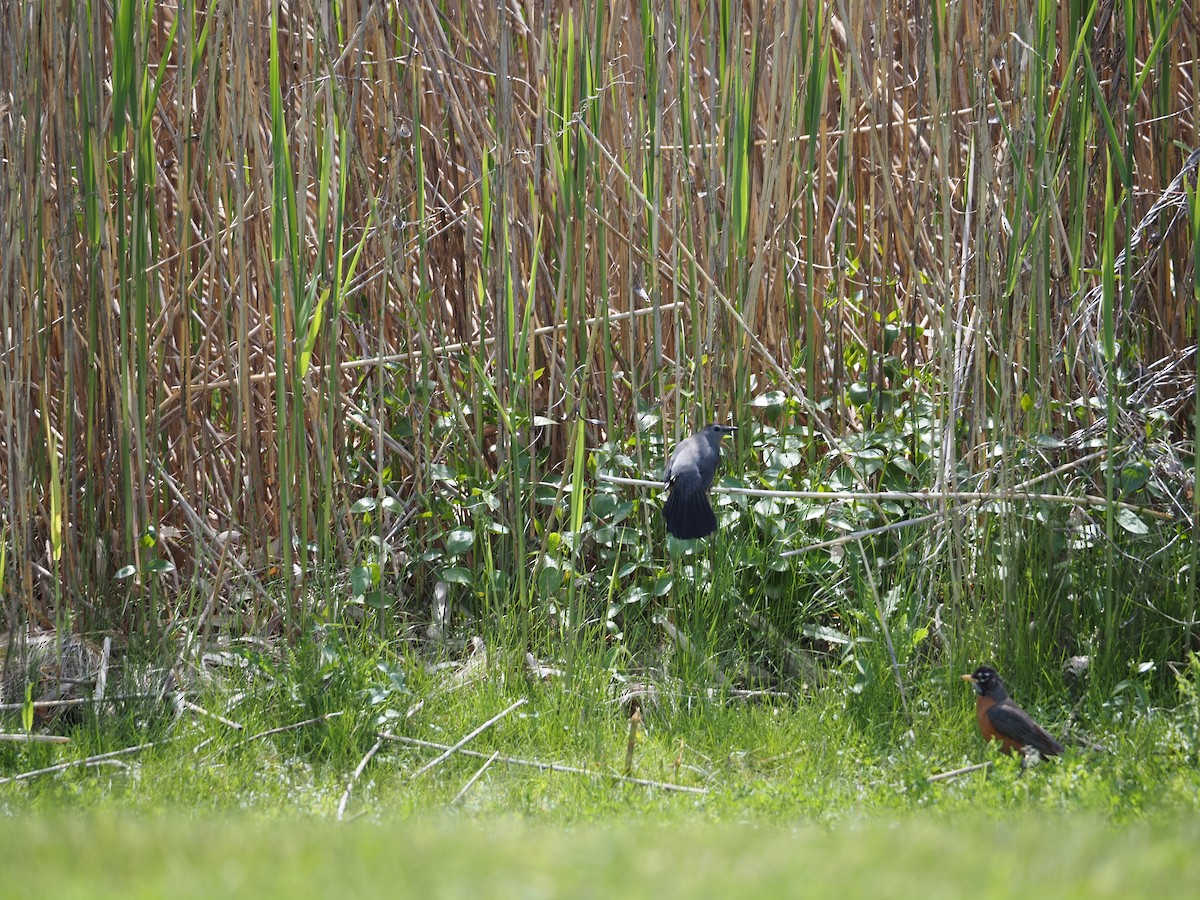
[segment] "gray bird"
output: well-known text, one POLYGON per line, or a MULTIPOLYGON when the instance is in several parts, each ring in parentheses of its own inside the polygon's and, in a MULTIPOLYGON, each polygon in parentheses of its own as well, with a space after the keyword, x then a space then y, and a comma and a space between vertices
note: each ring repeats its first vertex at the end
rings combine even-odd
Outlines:
POLYGON ((707 536, 717 530, 717 521, 707 496, 721 455, 721 441, 724 436, 736 432, 736 427, 717 424, 711 424, 676 445, 667 463, 664 481, 671 493, 662 510, 668 532, 679 539, 695 539, 707 536))

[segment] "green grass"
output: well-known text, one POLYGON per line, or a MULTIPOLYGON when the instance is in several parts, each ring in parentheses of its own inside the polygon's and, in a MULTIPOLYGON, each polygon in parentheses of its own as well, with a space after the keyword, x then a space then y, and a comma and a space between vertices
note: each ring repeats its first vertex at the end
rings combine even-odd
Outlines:
POLYGON ((541 682, 488 665, 429 671, 413 660, 382 666, 344 647, 336 663, 321 667, 304 657, 270 683, 229 684, 198 699, 205 707, 243 725, 237 732, 211 717, 144 707, 59 724, 52 730, 72 737, 70 745, 0 744, 0 777, 151 741, 157 745, 101 767, 82 767, 0 786, 0 813, 54 815, 65 809, 135 813, 181 810, 189 814, 264 813, 332 818, 350 775, 384 731, 451 745, 520 698, 526 703, 476 737, 467 749, 587 769, 590 775, 547 772, 497 761, 457 804, 453 800, 483 761, 458 755, 413 778, 438 751, 386 740, 355 783, 345 812, 383 821, 446 813, 488 821, 501 817, 563 825, 606 820, 690 823, 837 821, 866 814, 905 815, 927 810, 957 817, 983 806, 1005 816, 1049 810, 1092 814, 1121 823, 1196 811, 1200 803, 1195 696, 1184 691, 1175 710, 1150 705, 1149 696, 1128 689, 1106 697, 1099 690, 1034 696, 1012 685, 1017 697, 1069 747, 1066 755, 1026 771, 982 742, 975 728, 973 694, 952 672, 935 668, 909 686, 910 724, 881 689, 863 697, 836 680, 798 696, 745 702, 662 677, 655 702, 646 704, 633 759, 634 776, 707 790, 702 796, 620 783, 613 776, 624 772, 630 727, 609 672, 580 663, 575 680, 541 682), (930 785, 928 775, 987 759, 995 768, 930 785), (323 721, 253 740, 251 735, 332 713, 323 721), (1081 742, 1102 742, 1107 753, 1083 748, 1081 742))
POLYGON ((161 743, 120 761, 0 785, 0 884, 44 896, 328 896, 335 890, 422 896, 722 896, 789 895, 802 886, 806 896, 1009 896, 1015 892, 1095 896, 1180 893, 1200 872, 1193 850, 1200 833, 1200 776, 1194 695, 1185 688, 1174 708, 1155 707, 1138 690, 1023 693, 1018 698, 1069 745, 1066 755, 1026 770, 983 744, 974 727, 973 695, 952 671, 934 668, 908 686, 911 725, 879 689, 864 697, 839 679, 795 697, 746 702, 661 676, 657 703, 647 704, 634 758, 634 776, 706 789, 697 795, 622 782, 629 723, 610 672, 582 658, 574 679, 534 680, 492 664, 430 670, 414 658, 390 660, 327 646, 302 650, 273 676, 217 686, 196 701, 244 726, 238 732, 208 716, 146 707, 58 722, 51 730, 72 736, 68 746, 0 744, 0 777, 151 740, 161 743), (341 823, 336 811, 352 772, 378 739, 379 729, 450 745, 518 699, 527 701, 469 743, 474 750, 586 768, 591 774, 545 772, 497 761, 459 798, 483 761, 457 755, 419 776, 436 751, 387 741, 355 781, 341 823), (984 759, 993 768, 930 784, 928 775, 984 759), (330 713, 340 715, 256 740, 251 734, 330 713), (1108 752, 1083 749, 1073 739, 1102 740, 1108 752))
POLYGON ((641 823, 589 824, 565 830, 503 818, 485 822, 446 820, 338 826, 323 822, 256 818, 198 819, 93 816, 0 821, 0 875, 8 897, 38 896, 103 898, 248 896, 297 898, 338 896, 505 897, 712 897, 1037 896, 1082 897, 1181 896, 1200 879, 1200 821, 1194 818, 1118 828, 1092 818, 1022 817, 999 824, 980 816, 957 824, 928 820, 858 820, 850 827, 831 831, 809 823, 786 823, 767 829, 741 826, 664 828, 641 823))

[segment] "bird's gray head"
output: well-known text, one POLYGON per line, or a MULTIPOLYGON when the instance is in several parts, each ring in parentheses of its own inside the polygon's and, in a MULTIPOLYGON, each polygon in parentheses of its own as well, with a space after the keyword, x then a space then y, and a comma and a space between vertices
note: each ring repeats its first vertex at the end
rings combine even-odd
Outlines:
POLYGON ((731 425, 719 425, 713 422, 713 424, 704 426, 700 432, 704 437, 708 438, 709 445, 716 446, 720 446, 722 437, 737 431, 737 426, 731 425))

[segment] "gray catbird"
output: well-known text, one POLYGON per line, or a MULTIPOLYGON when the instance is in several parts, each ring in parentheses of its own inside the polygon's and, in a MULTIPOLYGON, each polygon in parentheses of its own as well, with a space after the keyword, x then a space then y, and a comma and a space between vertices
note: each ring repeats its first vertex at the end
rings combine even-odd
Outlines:
POLYGON ((700 431, 679 443, 673 451, 666 466, 664 483, 671 491, 662 511, 668 532, 679 539, 694 539, 704 537, 717 530, 717 521, 707 497, 721 455, 720 450, 722 438, 736 431, 736 427, 710 423, 700 431))

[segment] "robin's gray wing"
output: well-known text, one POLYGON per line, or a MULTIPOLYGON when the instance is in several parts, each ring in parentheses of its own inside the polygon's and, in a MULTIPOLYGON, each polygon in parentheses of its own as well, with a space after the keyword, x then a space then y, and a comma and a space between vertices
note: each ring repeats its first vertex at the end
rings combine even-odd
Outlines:
POLYGON ((1007 700, 989 707, 986 714, 996 731, 1002 735, 1018 742, 1023 746, 1032 746, 1045 756, 1061 754, 1064 748, 1044 729, 1034 721, 1030 715, 1013 702, 1007 700))

